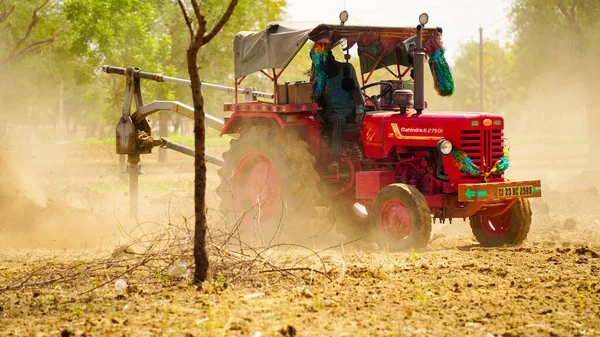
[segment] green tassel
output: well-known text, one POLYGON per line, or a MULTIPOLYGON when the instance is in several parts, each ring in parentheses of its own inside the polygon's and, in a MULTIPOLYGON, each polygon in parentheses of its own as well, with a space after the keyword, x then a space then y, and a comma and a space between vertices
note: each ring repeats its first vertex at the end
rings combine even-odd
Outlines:
POLYGON ((434 79, 434 86, 436 90, 440 96, 451 96, 454 91, 454 83, 451 71, 449 66, 447 62, 444 57, 444 52, 443 48, 439 48, 430 56, 428 61, 432 75, 434 79))

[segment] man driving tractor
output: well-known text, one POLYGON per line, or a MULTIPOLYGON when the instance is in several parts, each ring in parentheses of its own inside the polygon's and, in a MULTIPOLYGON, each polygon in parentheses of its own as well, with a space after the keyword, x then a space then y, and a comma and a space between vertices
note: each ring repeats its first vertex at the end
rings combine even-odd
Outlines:
POLYGON ((328 173, 335 173, 339 168, 339 163, 341 152, 343 131, 347 123, 355 123, 355 119, 364 113, 364 103, 354 67, 348 62, 349 54, 345 55, 346 63, 336 61, 332 52, 329 38, 323 38, 316 41, 310 52, 312 63, 309 73, 313 86, 311 98, 322 108, 321 117, 328 123, 332 125, 332 160, 328 167, 328 173))

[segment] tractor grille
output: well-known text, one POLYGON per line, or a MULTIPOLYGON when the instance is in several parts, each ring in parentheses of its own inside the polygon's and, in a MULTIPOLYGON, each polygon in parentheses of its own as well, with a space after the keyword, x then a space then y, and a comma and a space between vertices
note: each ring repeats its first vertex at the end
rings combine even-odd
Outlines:
MULTIPOLYGON (((476 165, 482 170, 487 172, 492 168, 493 164, 503 156, 503 129, 487 129, 485 130, 462 130, 460 137, 460 149, 466 153, 475 165, 476 165)), ((465 182, 482 182, 482 177, 462 173, 461 180, 465 182)), ((502 174, 492 175, 490 179, 502 178, 502 174)))

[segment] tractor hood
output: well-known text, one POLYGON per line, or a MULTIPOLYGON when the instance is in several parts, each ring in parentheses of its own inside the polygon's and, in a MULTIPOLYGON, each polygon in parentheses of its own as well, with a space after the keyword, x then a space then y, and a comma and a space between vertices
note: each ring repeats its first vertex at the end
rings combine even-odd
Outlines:
POLYGON ((367 156, 371 158, 386 158, 394 150, 398 153, 404 153, 415 147, 435 147, 440 140, 446 139, 452 142, 455 148, 460 149, 462 140, 469 135, 479 135, 484 130, 495 130, 499 133, 503 133, 504 125, 503 117, 497 114, 477 112, 428 112, 420 114, 412 113, 402 114, 398 112, 381 111, 368 114, 364 118, 364 129, 360 132, 367 156))

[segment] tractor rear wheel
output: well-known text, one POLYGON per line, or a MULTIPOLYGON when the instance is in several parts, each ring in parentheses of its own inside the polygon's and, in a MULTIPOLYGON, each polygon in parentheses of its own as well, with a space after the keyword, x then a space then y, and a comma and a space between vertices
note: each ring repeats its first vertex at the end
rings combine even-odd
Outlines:
POLYGON ((531 211, 529 200, 525 199, 518 199, 516 203, 507 211, 497 216, 472 216, 469 218, 472 231, 479 243, 483 246, 490 247, 501 246, 507 244, 516 245, 522 243, 525 239, 530 229, 532 212, 531 211))
POLYGON ((411 248, 420 248, 426 246, 431 234, 431 222, 430 210, 424 197, 415 187, 404 184, 391 184, 379 191, 374 200, 370 211, 371 223, 371 227, 375 241, 381 248, 387 247, 391 250, 399 250, 411 248))
POLYGON ((299 223, 308 225, 315 213, 315 208, 320 198, 318 187, 320 178, 314 168, 316 160, 309 152, 307 143, 296 135, 293 131, 265 126, 258 126, 242 132, 239 138, 231 140, 230 149, 223 154, 224 165, 218 172, 221 181, 217 191, 221 199, 220 210, 237 229, 247 244, 267 244, 282 232, 287 239, 286 230, 281 226, 299 223))

